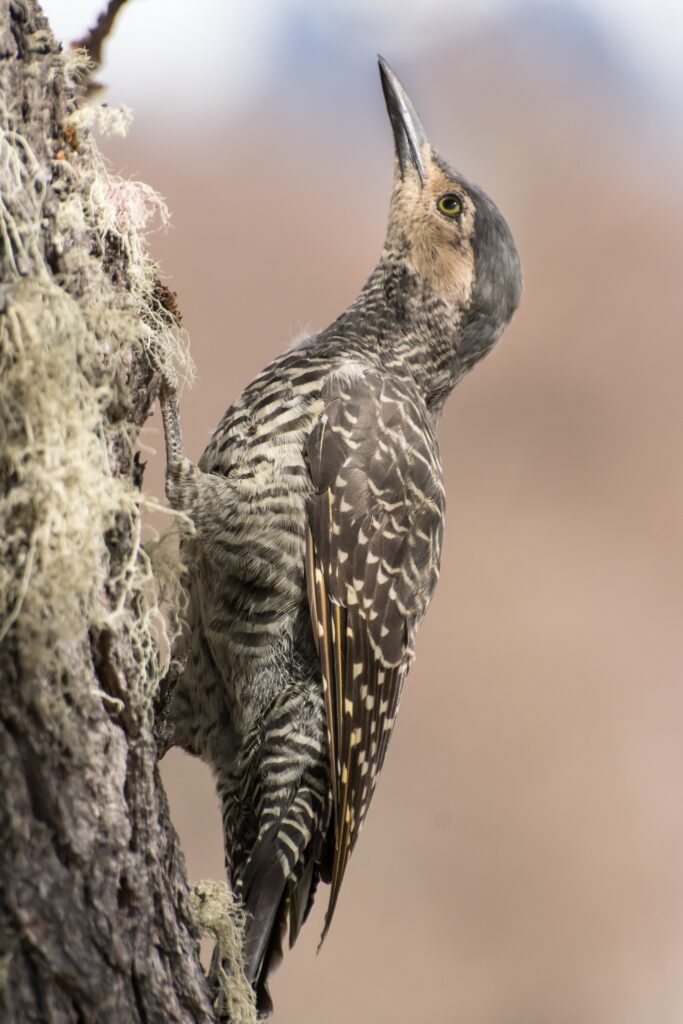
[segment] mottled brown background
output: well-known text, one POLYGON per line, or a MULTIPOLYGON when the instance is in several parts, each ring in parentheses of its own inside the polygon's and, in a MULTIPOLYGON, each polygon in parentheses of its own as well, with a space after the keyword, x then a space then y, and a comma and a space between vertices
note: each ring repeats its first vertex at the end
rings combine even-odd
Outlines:
MULTIPOLYGON (((560 18, 534 7, 459 34, 453 12, 430 44, 395 61, 434 141, 448 159, 490 191, 508 217, 522 253, 526 286, 521 310, 495 353, 459 386, 440 426, 449 505, 441 586, 424 625, 383 779, 346 880, 333 931, 316 959, 321 905, 273 984, 278 1024, 370 1022, 404 1024, 677 1024, 683 1021, 683 687, 681 524, 683 515, 681 440, 683 208, 677 110, 640 80, 590 23, 568 11, 560 18)), ((325 45, 300 33, 268 84, 225 115, 144 106, 127 142, 106 143, 114 167, 152 183, 165 195, 173 213, 172 229, 153 238, 154 251, 179 295, 199 379, 181 402, 187 451, 197 458, 224 409, 256 372, 303 328, 324 326, 354 297, 380 250, 391 174, 391 140, 367 40, 335 37, 333 24, 325 45)), ((192 881, 223 874, 219 818, 207 771, 176 751, 162 767, 192 881)), ((161 495, 163 463, 158 425, 144 432, 152 449, 146 485, 161 495)), ((125 81, 116 80, 116 97, 125 99, 125 81)))

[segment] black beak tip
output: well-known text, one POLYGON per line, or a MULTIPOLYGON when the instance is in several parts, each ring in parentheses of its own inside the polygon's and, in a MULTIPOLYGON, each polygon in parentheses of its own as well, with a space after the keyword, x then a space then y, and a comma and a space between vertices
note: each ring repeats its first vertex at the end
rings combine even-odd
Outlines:
POLYGON ((391 102, 391 97, 395 94, 396 90, 394 85, 398 80, 390 65, 382 55, 378 54, 377 59, 383 92, 388 106, 391 102))

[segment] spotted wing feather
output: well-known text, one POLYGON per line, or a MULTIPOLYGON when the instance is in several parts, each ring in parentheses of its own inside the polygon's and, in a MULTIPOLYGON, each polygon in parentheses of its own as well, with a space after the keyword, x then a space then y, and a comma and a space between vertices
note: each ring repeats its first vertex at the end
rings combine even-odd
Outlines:
POLYGON ((325 410, 308 441, 308 455, 314 491, 308 507, 307 582, 313 625, 323 671, 334 809, 334 853, 330 899, 323 936, 329 928, 347 862, 364 819, 384 757, 413 650, 415 634, 437 583, 445 500, 437 442, 423 402, 409 384, 368 369, 350 378, 332 376, 324 389, 325 410))

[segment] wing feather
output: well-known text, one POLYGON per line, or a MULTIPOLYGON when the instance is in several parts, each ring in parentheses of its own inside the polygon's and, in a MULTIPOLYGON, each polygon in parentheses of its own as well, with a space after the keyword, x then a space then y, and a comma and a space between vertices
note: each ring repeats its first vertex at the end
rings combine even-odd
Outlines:
POLYGON ((363 822, 383 762, 414 645, 414 637, 438 578, 444 507, 441 467, 431 420, 413 385, 368 368, 350 377, 331 376, 323 390, 324 411, 307 444, 314 493, 308 504, 307 587, 315 640, 321 658, 334 812, 333 831, 334 849, 330 900, 322 938, 329 928, 347 863, 363 822))

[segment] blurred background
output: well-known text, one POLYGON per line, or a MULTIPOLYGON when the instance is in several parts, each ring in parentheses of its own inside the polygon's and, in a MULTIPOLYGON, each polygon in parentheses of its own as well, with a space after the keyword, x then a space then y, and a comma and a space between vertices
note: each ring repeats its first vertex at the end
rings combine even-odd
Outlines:
MULTIPOLYGON (((491 192, 510 222, 522 255, 526 287, 520 312, 493 355, 462 383, 446 408, 440 429, 449 505, 441 585, 421 633, 386 769, 350 867, 331 935, 316 958, 324 898, 273 983, 277 1024, 428 1024, 679 1024, 683 1019, 683 567, 682 563, 683 197, 683 6, 658 0, 570 0, 566 3, 424 0, 419 5, 387 0, 261 0, 226 4, 220 0, 129 0, 104 54, 109 103, 131 105, 136 118, 127 140, 102 140, 114 171, 152 183, 170 203, 173 227, 150 240, 165 275, 179 297, 199 378, 181 402, 187 450, 196 459, 223 412, 254 374, 304 329, 325 326, 355 297, 381 248, 392 170, 391 136, 374 63, 379 51, 395 65, 443 156, 491 192)), ((192 880, 223 876, 219 816, 207 770, 176 751, 161 766, 192 880)), ((105 0, 44 0, 55 31, 65 40, 82 37, 105 0)), ((156 421, 143 434, 150 453, 146 486, 163 495, 162 441, 156 421)))

